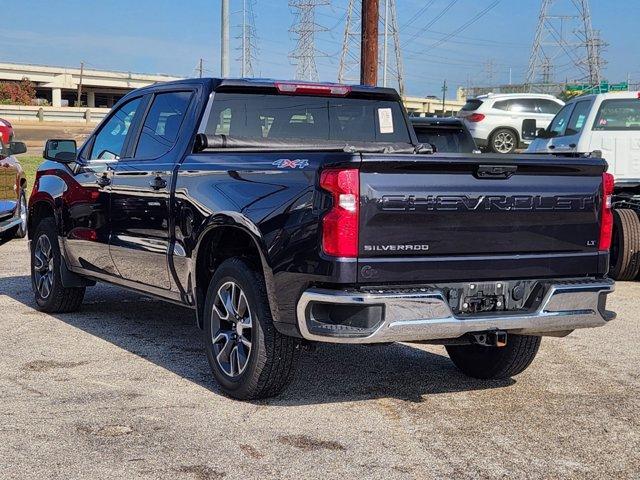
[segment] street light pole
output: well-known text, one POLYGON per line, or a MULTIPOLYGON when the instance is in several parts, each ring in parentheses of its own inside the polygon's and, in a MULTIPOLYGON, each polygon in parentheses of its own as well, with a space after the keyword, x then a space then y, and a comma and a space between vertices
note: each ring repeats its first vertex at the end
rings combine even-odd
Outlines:
POLYGON ((222 0, 221 15, 221 77, 225 78, 229 76, 229 21, 230 23, 229 14, 229 0, 222 0))

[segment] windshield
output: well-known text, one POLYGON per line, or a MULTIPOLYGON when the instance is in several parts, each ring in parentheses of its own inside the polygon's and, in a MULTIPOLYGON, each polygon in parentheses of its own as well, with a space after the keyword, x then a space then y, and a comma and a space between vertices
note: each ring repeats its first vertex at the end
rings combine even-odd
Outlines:
POLYGON ((450 153, 472 153, 475 149, 475 145, 470 135, 463 128, 453 128, 449 127, 445 128, 421 127, 415 126, 417 138, 420 143, 428 143, 435 146, 437 152, 450 153))
POLYGON ((400 103, 393 101, 383 101, 372 99, 358 99, 327 97, 293 96, 272 94, 216 93, 205 131, 206 135, 224 135, 252 139, 279 139, 322 140, 348 142, 369 142, 412 143, 400 103))
POLYGON ((606 100, 602 102, 594 124, 594 130, 640 130, 640 99, 615 99, 613 100, 606 100))

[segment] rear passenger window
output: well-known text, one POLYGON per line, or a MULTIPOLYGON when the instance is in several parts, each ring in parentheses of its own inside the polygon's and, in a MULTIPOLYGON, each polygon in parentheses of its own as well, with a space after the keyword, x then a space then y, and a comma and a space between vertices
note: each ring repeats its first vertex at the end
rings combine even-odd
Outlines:
POLYGON ((537 109, 538 113, 547 114, 553 114, 553 115, 557 114, 562 107, 560 104, 550 100, 539 99, 537 102, 537 109))
POLYGON ((158 158, 167 153, 176 143, 179 131, 190 103, 192 92, 170 92, 156 95, 151 108, 145 120, 135 155, 136 158, 158 158))

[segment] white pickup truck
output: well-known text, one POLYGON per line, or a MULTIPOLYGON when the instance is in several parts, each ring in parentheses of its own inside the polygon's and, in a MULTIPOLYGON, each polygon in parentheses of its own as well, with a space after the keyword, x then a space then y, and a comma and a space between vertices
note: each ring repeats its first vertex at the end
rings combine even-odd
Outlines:
POLYGON ((539 129, 526 153, 589 153, 600 152, 609 164, 609 172, 613 173, 615 178, 615 194, 613 198, 614 214, 614 234, 611 252, 611 276, 618 280, 631 280, 637 277, 640 269, 640 92, 620 92, 581 96, 570 101, 560 110, 546 129, 539 129))

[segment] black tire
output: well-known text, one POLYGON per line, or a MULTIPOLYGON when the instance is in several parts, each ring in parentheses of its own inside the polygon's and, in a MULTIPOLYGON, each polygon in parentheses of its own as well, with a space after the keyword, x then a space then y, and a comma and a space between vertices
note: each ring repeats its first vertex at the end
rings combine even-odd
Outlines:
POLYGON ((518 147, 519 141, 517 133, 511 129, 501 128, 493 132, 490 138, 488 147, 492 152, 500 154, 509 154, 514 152, 518 147))
POLYGON ((610 267, 609 276, 614 279, 622 281, 633 280, 637 277, 640 270, 640 219, 635 211, 628 209, 613 210, 614 218, 613 233, 610 260, 610 267))
POLYGON ((27 233, 28 219, 28 210, 25 191, 22 189, 20 194, 18 210, 20 216, 22 221, 20 225, 17 228, 14 235, 17 238, 22 238, 26 237, 27 233))
POLYGON ((542 338, 538 336, 514 335, 509 335, 507 345, 503 347, 490 347, 478 345, 456 345, 446 346, 446 350, 454 364, 467 376, 480 379, 500 379, 509 378, 523 372, 533 361, 538 351, 542 338))
POLYGON ((237 399, 246 400, 265 398, 277 395, 286 388, 293 378, 300 353, 300 343, 297 339, 280 334, 274 327, 266 291, 265 280, 259 272, 243 259, 233 257, 223 262, 216 271, 208 287, 204 316, 203 335, 206 353, 214 376, 224 393, 229 396, 237 399), (244 313, 240 307, 241 299, 237 300, 238 308, 232 307, 231 311, 221 311, 222 306, 226 309, 226 302, 222 301, 222 295, 230 295, 234 304, 233 287, 229 284, 235 284, 240 290, 240 294, 244 294, 244 313), (247 351, 245 334, 242 327, 238 333, 237 324, 246 321, 247 314, 251 325, 248 337, 250 345, 247 351), (228 362, 224 361, 228 343, 232 344, 228 362), (226 335, 233 331, 236 338, 232 340, 226 335), (236 350, 235 363, 233 359, 233 350, 236 350), (230 317, 237 312, 234 320, 230 317), (239 354, 236 348, 243 351, 239 354))
POLYGON ((81 306, 85 293, 85 288, 67 288, 63 286, 61 278, 61 266, 62 258, 59 247, 56 223, 53 218, 45 218, 37 226, 31 246, 31 267, 32 285, 39 310, 49 313, 65 313, 77 311, 81 306), (38 255, 38 249, 42 242, 50 244, 50 254, 48 258, 46 270, 42 257, 38 255), (40 285, 46 273, 45 283, 49 286, 44 292, 40 285))

